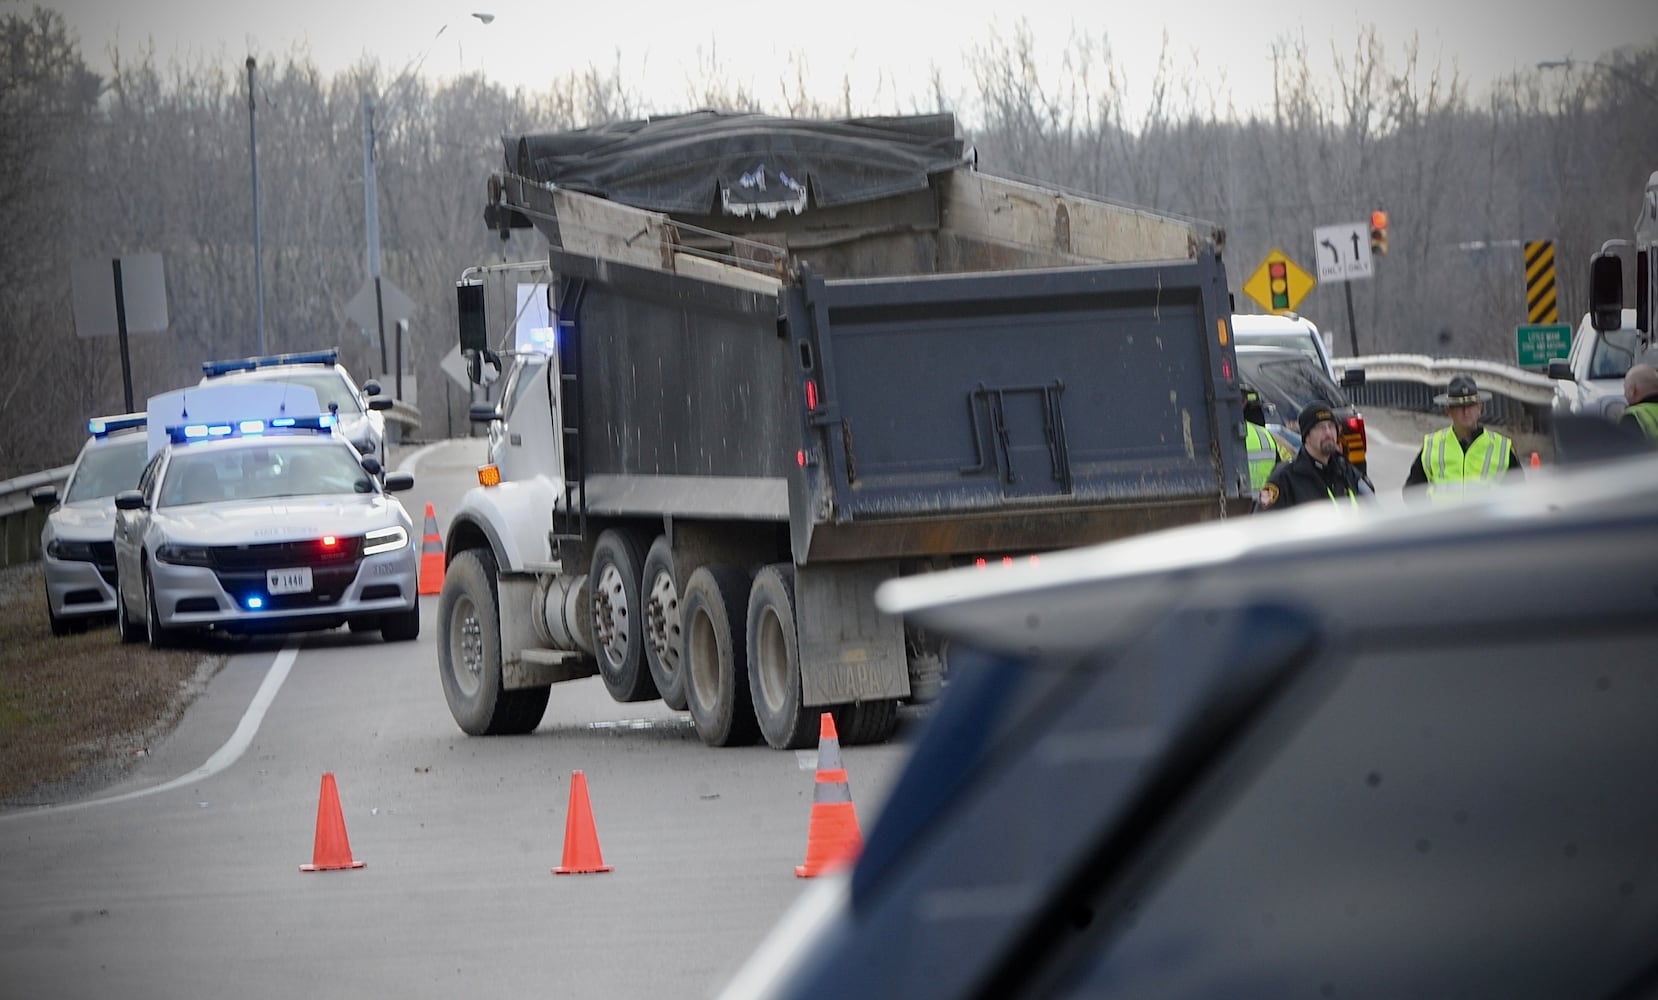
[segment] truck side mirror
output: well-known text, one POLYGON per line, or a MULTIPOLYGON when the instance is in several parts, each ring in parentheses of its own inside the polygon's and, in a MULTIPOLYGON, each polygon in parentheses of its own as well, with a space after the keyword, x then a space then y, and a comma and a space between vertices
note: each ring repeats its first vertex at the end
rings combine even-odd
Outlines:
POLYGON ((1620 330, 1623 304, 1622 262, 1616 255, 1601 252, 1592 258, 1590 272, 1590 316, 1592 328, 1601 332, 1620 330))
POLYGON ((1575 380, 1567 359, 1555 358, 1549 360, 1547 368, 1547 376, 1551 379, 1570 381, 1575 380))
POLYGON ((369 379, 361 386, 364 395, 372 397, 380 395, 384 389, 376 379, 369 379))
POLYGON ((373 411, 382 411, 391 409, 394 405, 394 401, 388 397, 373 397, 368 400, 368 408, 373 411))
POLYGON ((1339 385, 1345 388, 1359 387, 1365 385, 1365 370, 1361 367, 1343 369, 1339 385))
POLYGON ((456 286, 459 338, 459 348, 462 353, 481 353, 488 348, 488 333, 485 303, 485 287, 483 281, 460 281, 456 286))
POLYGON ((30 492, 31 501, 35 507, 48 508, 56 505, 58 501, 58 491, 55 485, 47 485, 35 489, 30 492))
POLYGON ((114 504, 118 510, 143 510, 146 506, 143 494, 137 490, 126 490, 114 495, 114 504))

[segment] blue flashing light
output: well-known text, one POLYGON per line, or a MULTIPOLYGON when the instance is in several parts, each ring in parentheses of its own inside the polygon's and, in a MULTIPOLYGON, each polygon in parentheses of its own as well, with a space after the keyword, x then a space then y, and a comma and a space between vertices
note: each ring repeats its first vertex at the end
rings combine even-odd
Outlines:
POLYGON ((265 356, 257 356, 231 360, 211 361, 202 363, 203 374, 212 377, 239 371, 251 371, 259 368, 306 364, 317 364, 332 365, 338 362, 338 347, 324 350, 265 356))
POLYGON ((264 604, 263 598, 256 595, 251 595, 245 600, 246 607, 251 610, 258 610, 262 608, 264 604))
POLYGON ((88 432, 92 437, 102 438, 119 431, 145 427, 147 423, 147 416, 143 413, 128 414, 96 417, 89 420, 87 426, 88 432))
POLYGON ((172 426, 167 429, 169 439, 175 443, 185 443, 211 438, 262 436, 267 430, 310 432, 333 434, 336 421, 330 414, 304 417, 280 417, 268 420, 258 418, 222 424, 192 424, 172 426))

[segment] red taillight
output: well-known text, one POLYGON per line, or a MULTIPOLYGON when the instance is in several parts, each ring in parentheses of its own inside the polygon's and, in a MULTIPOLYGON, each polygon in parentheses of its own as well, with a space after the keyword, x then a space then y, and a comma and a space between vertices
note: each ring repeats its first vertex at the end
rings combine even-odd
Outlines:
POLYGON ((815 380, 807 379, 804 384, 804 390, 806 406, 808 410, 816 410, 818 407, 818 391, 815 384, 815 380))
POLYGON ((797 466, 801 467, 805 467, 806 461, 804 449, 797 450, 797 466))
POLYGON ((1234 372, 1231 360, 1230 358, 1223 358, 1221 367, 1223 378, 1229 381, 1234 378, 1234 372))

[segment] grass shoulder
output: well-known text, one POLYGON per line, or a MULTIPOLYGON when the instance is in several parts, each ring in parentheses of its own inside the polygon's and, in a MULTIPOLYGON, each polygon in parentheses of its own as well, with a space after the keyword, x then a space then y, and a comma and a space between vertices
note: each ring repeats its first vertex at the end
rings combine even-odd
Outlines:
POLYGON ((41 565, 36 562, 0 569, 0 761, 0 806, 23 806, 82 798, 114 783, 174 727, 203 684, 224 664, 223 654, 196 649, 158 650, 120 644, 113 624, 98 624, 81 633, 55 638, 49 627, 41 565))

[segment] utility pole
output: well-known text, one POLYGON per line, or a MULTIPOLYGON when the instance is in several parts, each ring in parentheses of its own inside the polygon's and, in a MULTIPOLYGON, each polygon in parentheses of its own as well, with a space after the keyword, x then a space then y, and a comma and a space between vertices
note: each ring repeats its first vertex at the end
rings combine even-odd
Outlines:
POLYGON ((257 354, 265 355, 267 350, 264 319, 262 269, 262 246, 255 115, 256 111, 255 88, 255 59, 250 55, 246 60, 248 87, 248 97, 253 210, 253 236, 255 269, 257 354))
POLYGON ((365 217, 368 270, 374 285, 377 329, 380 353, 380 370, 382 374, 389 369, 385 331, 378 226, 377 192, 374 161, 374 116, 375 104, 372 96, 366 93, 362 97, 364 176, 365 217))

